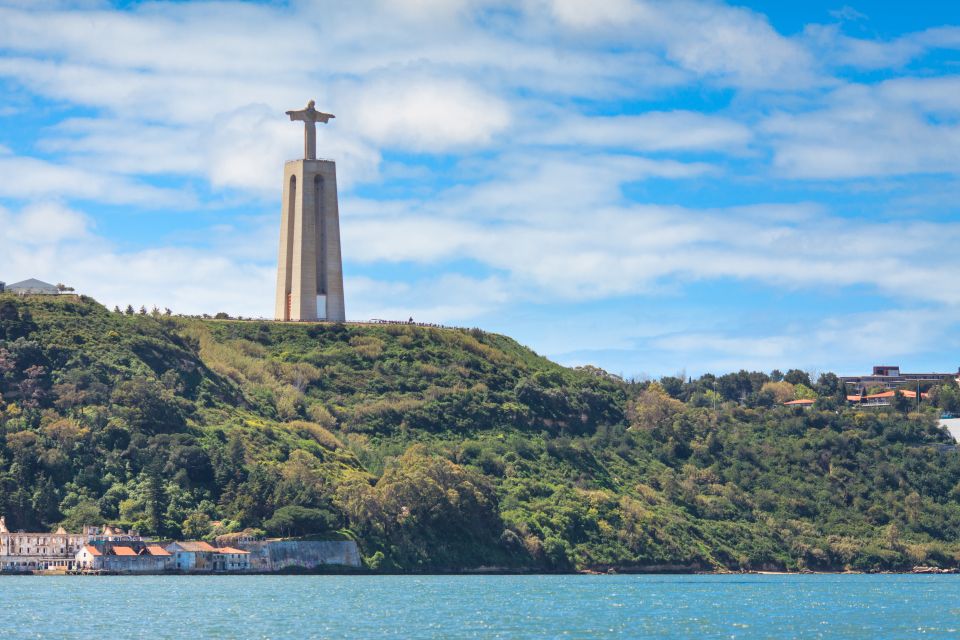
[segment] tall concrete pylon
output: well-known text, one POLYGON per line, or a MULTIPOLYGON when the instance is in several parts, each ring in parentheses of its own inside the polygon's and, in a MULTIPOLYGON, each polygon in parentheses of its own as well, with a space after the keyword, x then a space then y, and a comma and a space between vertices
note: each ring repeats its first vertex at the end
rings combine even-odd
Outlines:
POLYGON ((305 125, 305 144, 304 159, 285 162, 275 313, 275 319, 283 321, 324 321, 345 322, 345 314, 336 176, 336 167, 333 161, 316 159, 316 122, 327 122, 333 115, 316 111, 312 99, 304 110, 286 112, 292 121, 303 121, 305 125))

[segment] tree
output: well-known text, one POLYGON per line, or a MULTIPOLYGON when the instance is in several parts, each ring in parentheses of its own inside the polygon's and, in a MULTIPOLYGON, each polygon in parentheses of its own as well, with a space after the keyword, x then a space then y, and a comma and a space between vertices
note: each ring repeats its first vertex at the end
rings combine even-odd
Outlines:
POLYGON ((900 390, 896 390, 894 395, 893 406, 897 411, 905 414, 910 411, 913 403, 900 390))
POLYGON ((135 315, 134 314, 134 309, 132 305, 128 304, 125 310, 125 314, 129 316, 135 315))
POLYGON ((144 494, 146 510, 146 520, 149 531, 155 535, 163 535, 165 530, 163 517, 166 510, 166 497, 158 464, 153 463, 145 471, 144 494))
POLYGON ((792 400, 797 399, 794 385, 788 382, 782 381, 775 381, 764 383, 761 391, 772 393, 776 404, 781 404, 792 400))
POLYGON ((804 384, 800 383, 796 384, 794 388, 796 399, 817 399, 817 393, 811 388, 804 384))
POLYGON ((130 425, 137 430, 147 433, 179 432, 184 426, 185 418, 175 397, 154 379, 140 377, 119 383, 111 395, 111 402, 116 406, 115 411, 125 418, 130 425))
POLYGON ((35 327, 28 310, 21 313, 16 303, 9 300, 0 302, 0 341, 6 340, 11 341, 27 336, 35 327))
POLYGON ((816 390, 819 395, 824 396, 833 396, 840 397, 845 396, 846 390, 843 382, 833 373, 828 372, 820 375, 816 384, 816 390))
POLYGON ((18 386, 22 404, 26 408, 37 408, 43 403, 47 396, 47 388, 49 385, 49 381, 45 367, 38 365, 33 365, 25 369, 23 379, 18 386))
POLYGON ((147 314, 147 310, 145 306, 142 305, 139 310, 139 314, 141 315, 145 315, 147 314))
POLYGON ((795 385, 802 384, 808 387, 813 387, 808 373, 798 369, 790 369, 785 375, 783 379, 787 382, 795 385))
POLYGON ((679 377, 669 376, 665 376, 659 380, 660 388, 673 398, 680 398, 682 393, 683 385, 683 379, 679 377))
POLYGON ((188 516, 182 525, 182 531, 184 536, 188 539, 201 539, 209 535, 212 530, 212 525, 211 518, 205 513, 201 511, 195 511, 188 516))
POLYGON ((82 532, 85 526, 98 525, 102 523, 104 518, 96 502, 89 499, 84 499, 64 511, 64 519, 59 523, 67 532, 82 532))
POLYGON ((317 533, 324 533, 334 528, 336 519, 329 510, 303 507, 295 505, 287 505, 276 510, 271 518, 263 524, 268 533, 281 536, 299 536, 317 533))
POLYGON ((647 389, 639 394, 636 400, 628 410, 628 415, 631 419, 632 428, 648 431, 669 426, 673 422, 673 417, 685 409, 683 403, 670 397, 658 383, 652 383, 647 389))

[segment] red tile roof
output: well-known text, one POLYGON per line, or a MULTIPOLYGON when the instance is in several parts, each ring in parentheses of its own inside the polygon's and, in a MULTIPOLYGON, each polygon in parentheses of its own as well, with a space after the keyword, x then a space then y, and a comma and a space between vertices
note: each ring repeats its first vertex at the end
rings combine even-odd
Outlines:
POLYGON ((159 545, 149 545, 145 548, 148 554, 154 556, 171 556, 172 554, 165 549, 159 545))
MULTIPOLYGON (((851 402, 860 402, 865 400, 893 398, 897 392, 893 390, 889 390, 881 393, 861 396, 851 395, 847 395, 847 400, 851 402)), ((900 393, 905 397, 911 399, 916 399, 917 395, 916 391, 906 390, 900 390, 900 393)), ((929 393, 921 393, 921 398, 929 398, 929 393)))
POLYGON ((84 545, 84 549, 92 556, 102 556, 102 553, 95 547, 91 545, 84 545))
POLYGON ((112 553, 117 556, 137 556, 138 554, 131 547, 123 546, 113 546, 111 549, 112 553))
POLYGON ((224 547, 217 549, 218 553, 229 554, 248 554, 251 552, 244 550, 238 549, 230 547, 224 547))
POLYGON ((215 552, 216 548, 204 541, 184 541, 174 543, 185 551, 192 552, 215 552))
POLYGON ((815 400, 811 399, 797 399, 799 400, 794 400, 783 403, 788 406, 793 405, 811 405, 815 403, 815 400))

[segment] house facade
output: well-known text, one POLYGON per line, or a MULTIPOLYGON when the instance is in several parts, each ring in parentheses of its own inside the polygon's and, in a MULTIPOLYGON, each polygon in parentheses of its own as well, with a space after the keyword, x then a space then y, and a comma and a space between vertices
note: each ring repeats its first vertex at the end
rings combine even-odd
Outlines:
POLYGON ((230 547, 215 547, 204 541, 178 541, 167 545, 166 550, 172 554, 172 565, 177 571, 194 572, 225 572, 246 571, 250 570, 250 553, 244 550, 230 547))
POLYGON ((142 542, 123 543, 100 541, 84 545, 75 555, 75 568, 80 570, 101 571, 116 573, 160 573, 173 569, 173 558, 171 553, 159 545, 142 542))
POLYGON ((220 572, 250 571, 251 566, 250 557, 251 555, 249 551, 228 547, 217 548, 213 558, 213 571, 220 572))
POLYGON ((86 543, 90 530, 80 534, 67 533, 61 526, 55 533, 9 532, 4 516, 0 516, 0 571, 17 572, 37 571, 61 569, 68 570, 73 567, 77 551, 86 543))
POLYGON ((217 549, 205 541, 178 541, 167 545, 166 550, 172 554, 174 567, 180 571, 212 571, 213 555, 217 549))

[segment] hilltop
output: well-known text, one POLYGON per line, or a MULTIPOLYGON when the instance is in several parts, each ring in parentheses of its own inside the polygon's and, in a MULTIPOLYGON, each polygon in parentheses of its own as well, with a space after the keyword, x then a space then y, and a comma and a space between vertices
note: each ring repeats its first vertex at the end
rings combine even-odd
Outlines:
MULTIPOLYGON (((575 570, 902 569, 918 564, 957 566, 960 554, 960 463, 949 436, 935 424, 936 406, 909 415, 906 407, 847 409, 835 378, 776 380, 759 373, 640 383, 626 382, 595 368, 564 369, 504 336, 479 331, 395 325, 288 324, 113 313, 87 297, 0 295, 0 509, 14 527, 27 529, 108 521, 160 536, 206 537, 254 528, 272 534, 356 538, 370 569, 455 571, 491 567, 513 570, 575 570), (811 409, 779 406, 784 393, 818 397, 811 409)), ((957 401, 953 388, 932 388, 933 404, 957 401)))

